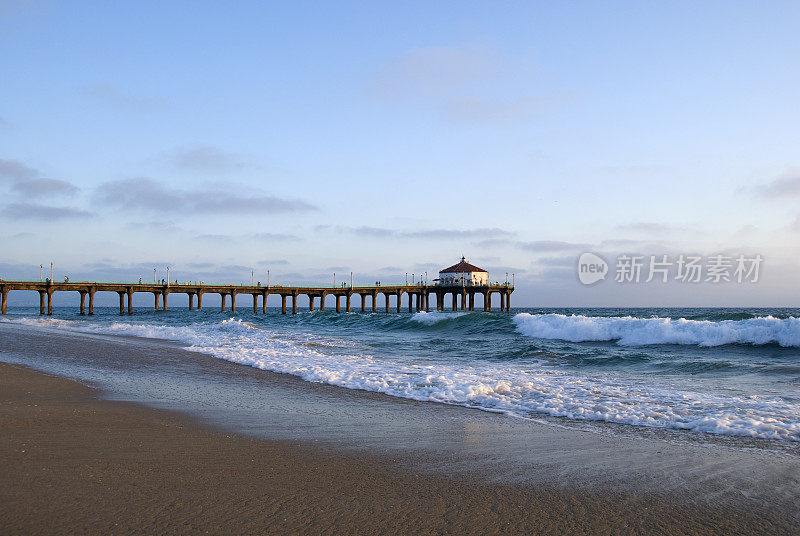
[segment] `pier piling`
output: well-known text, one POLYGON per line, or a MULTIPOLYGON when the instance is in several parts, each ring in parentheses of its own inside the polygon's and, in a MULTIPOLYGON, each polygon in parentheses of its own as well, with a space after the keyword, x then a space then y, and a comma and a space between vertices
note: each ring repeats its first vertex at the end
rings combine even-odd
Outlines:
POLYGON ((326 297, 333 294, 335 301, 334 306, 337 313, 353 311, 352 297, 357 294, 360 299, 360 309, 362 313, 367 312, 367 301, 371 298, 370 309, 374 314, 378 308, 378 294, 383 295, 384 301, 382 308, 387 314, 393 311, 403 312, 403 298, 408 299, 407 309, 408 313, 431 310, 431 294, 436 298, 436 310, 444 312, 446 297, 453 298, 449 310, 474 311, 476 294, 482 294, 484 302, 483 311, 492 311, 492 293, 500 294, 500 310, 504 312, 510 311, 512 294, 514 287, 507 284, 472 286, 438 285, 380 285, 356 287, 278 287, 188 284, 104 283, 92 283, 85 281, 77 283, 30 282, 26 281, 0 281, 0 314, 7 314, 8 294, 10 290, 32 290, 39 293, 39 314, 44 315, 53 315, 54 293, 58 291, 78 292, 80 299, 80 314, 94 315, 94 294, 99 291, 117 293, 119 298, 119 314, 132 314, 134 292, 149 292, 153 294, 155 310, 168 310, 168 295, 175 292, 188 295, 188 310, 195 310, 195 294, 198 312, 203 309, 203 294, 207 292, 218 293, 221 299, 220 311, 226 311, 228 296, 231 301, 231 311, 236 313, 236 294, 250 294, 253 298, 253 313, 258 314, 260 295, 262 312, 266 313, 269 293, 281 295, 281 313, 286 315, 288 307, 287 300, 292 298, 292 313, 297 314, 299 295, 306 295, 309 300, 309 310, 314 312, 316 299, 319 298, 319 311, 326 311, 326 297), (86 301, 89 295, 88 312, 86 301), (391 304, 392 296, 397 301, 391 304))

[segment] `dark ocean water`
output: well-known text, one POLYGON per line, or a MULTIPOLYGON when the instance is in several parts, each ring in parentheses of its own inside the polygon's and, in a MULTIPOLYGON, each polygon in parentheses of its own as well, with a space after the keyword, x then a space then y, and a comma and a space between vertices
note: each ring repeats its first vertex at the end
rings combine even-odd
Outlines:
POLYGON ((267 313, 172 310, 166 311, 136 311, 133 316, 118 316, 116 308, 97 308, 94 317, 79 317, 73 309, 56 309, 53 318, 39 317, 35 308, 17 308, 7 316, 10 321, 97 333, 134 335, 179 341, 217 358, 349 388, 376 391, 400 397, 463 405, 525 418, 541 416, 800 442, 800 309, 516 309, 512 312, 365 314, 316 311, 284 316, 276 309, 267 313))

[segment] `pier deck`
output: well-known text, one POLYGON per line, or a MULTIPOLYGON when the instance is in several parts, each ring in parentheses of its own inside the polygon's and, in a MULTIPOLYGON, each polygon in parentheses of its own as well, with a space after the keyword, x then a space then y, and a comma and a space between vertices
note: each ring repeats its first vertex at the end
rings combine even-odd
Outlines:
POLYGON ((258 313, 260 296, 262 312, 267 313, 267 297, 272 294, 281 296, 281 313, 287 314, 287 302, 291 297, 291 313, 296 314, 298 310, 298 297, 305 295, 309 301, 309 310, 313 311, 318 297, 320 310, 325 310, 325 297, 335 296, 335 312, 341 312, 344 297, 345 311, 352 312, 352 295, 360 296, 360 312, 367 312, 367 298, 371 298, 371 312, 377 312, 377 296, 382 293, 385 297, 385 311, 390 313, 390 297, 395 296, 395 309, 398 313, 402 311, 403 296, 407 296, 407 308, 409 312, 430 311, 430 296, 435 296, 436 310, 444 311, 444 297, 452 294, 452 310, 475 311, 475 295, 483 296, 483 311, 492 311, 492 294, 499 294, 500 311, 510 311, 510 297, 515 288, 508 284, 495 284, 476 286, 413 284, 399 285, 343 286, 296 286, 222 285, 195 283, 156 283, 98 282, 6 281, 0 279, 0 314, 7 314, 7 295, 12 290, 30 290, 40 292, 40 314, 52 314, 55 292, 77 292, 80 296, 80 314, 87 314, 87 295, 89 316, 94 313, 94 297, 97 292, 116 292, 119 296, 119 314, 133 314, 133 293, 141 292, 154 294, 154 310, 167 310, 169 294, 187 294, 189 299, 189 309, 203 310, 203 294, 219 294, 221 298, 221 310, 225 312, 229 298, 231 311, 236 312, 236 296, 241 295, 252 295, 253 313, 258 313))

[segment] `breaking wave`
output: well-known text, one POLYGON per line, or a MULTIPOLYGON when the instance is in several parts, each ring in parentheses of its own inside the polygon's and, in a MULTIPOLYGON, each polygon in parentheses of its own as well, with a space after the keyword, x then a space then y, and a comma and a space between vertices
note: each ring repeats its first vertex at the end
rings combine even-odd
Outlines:
MULTIPOLYGON (((612 374, 590 374, 537 362, 463 360, 395 359, 373 355, 369 348, 336 337, 272 329, 234 318, 177 325, 160 324, 155 321, 94 323, 85 321, 23 318, 20 323, 97 333, 120 334, 181 341, 194 350, 246 366, 295 375, 309 381, 377 392, 410 399, 460 405, 522 417, 540 415, 739 436, 800 441, 800 401, 777 396, 700 392, 612 374)), ((728 344, 732 342, 796 344, 798 320, 766 318, 731 322, 674 321, 667 319, 605 318, 573 316, 518 314, 514 319, 517 329, 529 336, 578 340, 618 340, 622 344, 728 344)), ((459 318, 451 314, 419 315, 417 321, 427 323, 459 318)))
POLYGON ((795 317, 779 318, 769 316, 739 320, 724 320, 720 321, 661 318, 613 317, 601 317, 577 315, 519 313, 513 319, 519 332, 529 337, 543 339, 556 339, 574 342, 601 341, 614 341, 621 346, 638 346, 668 344, 711 347, 732 344, 747 344, 756 345, 777 344, 784 347, 800 347, 800 319, 795 317))

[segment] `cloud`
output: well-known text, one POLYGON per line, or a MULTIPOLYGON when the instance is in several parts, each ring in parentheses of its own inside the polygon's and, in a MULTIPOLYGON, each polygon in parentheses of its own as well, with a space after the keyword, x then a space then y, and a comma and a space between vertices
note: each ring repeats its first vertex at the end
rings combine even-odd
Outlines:
POLYGON ((198 145, 196 146, 181 148, 177 149, 166 157, 168 162, 173 168, 192 172, 213 173, 224 173, 236 171, 242 169, 244 165, 240 157, 234 153, 230 153, 216 147, 204 145, 198 145))
POLYGON ((55 179, 37 178, 39 179, 28 180, 15 183, 13 189, 28 196, 35 197, 60 196, 74 196, 80 189, 66 181, 55 179))
POLYGON ((256 233, 249 236, 250 238, 258 240, 267 241, 278 241, 295 240, 299 240, 299 237, 290 234, 276 233, 271 233, 263 232, 261 233, 256 233))
POLYGON ((474 46, 439 46, 413 49, 392 59, 377 75, 374 85, 378 96, 391 103, 412 104, 432 108, 447 120, 477 123, 510 123, 528 119, 539 109, 542 99, 529 95, 530 85, 521 74, 530 68, 526 63, 512 62, 490 47, 474 46))
POLYGON ((202 234, 194 236, 196 239, 201 240, 213 242, 224 243, 235 242, 236 240, 233 236, 221 234, 202 234))
POLYGON ((9 181, 13 182, 29 180, 38 175, 38 171, 16 160, 4 159, 0 159, 0 181, 9 181))
POLYGON ((18 219, 43 220, 87 219, 94 215, 82 209, 74 207, 58 207, 29 203, 13 203, 6 206, 3 212, 4 216, 18 219))
POLYGON ((486 248, 499 247, 513 245, 517 242, 509 239, 504 239, 487 239, 476 242, 471 245, 480 248, 486 248))
POLYGON ((201 234, 194 237, 198 239, 221 242, 235 242, 241 239, 245 240, 278 241, 298 239, 296 236, 287 234, 273 233, 256 233, 251 235, 241 236, 237 236, 222 234, 201 234))
POLYGON ((363 226, 359 227, 337 227, 336 230, 340 232, 349 232, 363 237, 386 238, 421 239, 466 239, 483 238, 503 236, 514 236, 513 232, 508 231, 498 228, 452 229, 396 230, 376 227, 363 226))
POLYGON ((172 220, 149 220, 147 221, 137 221, 131 222, 126 225, 127 228, 136 230, 147 229, 156 230, 162 232, 168 232, 172 233, 181 231, 181 228, 176 225, 172 220))
POLYGON ((634 222, 617 226, 616 229, 622 231, 630 231, 648 233, 662 233, 670 231, 672 227, 665 224, 654 222, 634 222))
POLYGON ((539 258, 535 260, 535 265, 540 265, 552 267, 571 267, 575 265, 577 261, 577 256, 565 256, 563 257, 549 257, 539 258))
POLYGON ((388 229, 363 226, 362 227, 354 228, 349 229, 349 231, 356 235, 368 237, 377 237, 379 238, 395 236, 396 232, 388 229))
POLYGON ((223 265, 218 268, 224 272, 249 272, 253 270, 253 267, 249 266, 239 265, 223 265))
POLYGON ((416 231, 407 231, 399 234, 405 238, 486 238, 504 236, 514 236, 513 232, 508 231, 498 228, 477 228, 475 229, 460 230, 450 229, 432 229, 416 231))
POLYGON ((790 196, 800 196, 800 169, 790 169, 781 176, 774 180, 757 188, 762 196, 770 198, 790 196))
POLYGON ((272 214, 308 212, 318 210, 315 206, 301 200, 259 195, 238 195, 222 189, 200 188, 189 190, 167 188, 149 178, 130 178, 105 183, 97 188, 96 193, 98 200, 106 204, 134 210, 159 211, 166 210, 199 215, 216 214, 247 213, 272 214))
POLYGON ((415 263, 412 268, 413 270, 422 271, 429 271, 436 270, 443 267, 441 264, 433 262, 429 262, 425 263, 415 263))
POLYGON ((280 259, 275 259, 273 260, 264 260, 258 261, 258 264, 269 265, 288 265, 289 261, 288 260, 280 259))
POLYGON ((476 123, 510 123, 531 117, 540 107, 542 100, 530 97, 519 97, 506 100, 496 101, 487 100, 474 97, 456 97, 444 100, 441 104, 441 109, 444 116, 453 121, 464 121, 476 123))
POLYGON ((444 95, 497 73, 500 58, 490 49, 481 47, 468 47, 438 46, 413 49, 390 60, 379 75, 377 81, 377 86, 389 95, 403 98, 412 93, 436 96, 444 95))
POLYGON ((528 251, 537 252, 571 251, 575 251, 585 249, 589 249, 593 246, 589 244, 581 243, 574 243, 561 241, 557 241, 541 240, 543 241, 523 242, 517 242, 516 244, 518 248, 528 251))
POLYGON ((94 84, 83 88, 84 95, 91 99, 134 111, 152 111, 162 109, 166 106, 166 101, 162 99, 149 97, 140 97, 134 96, 123 91, 113 84, 107 83, 94 84))

